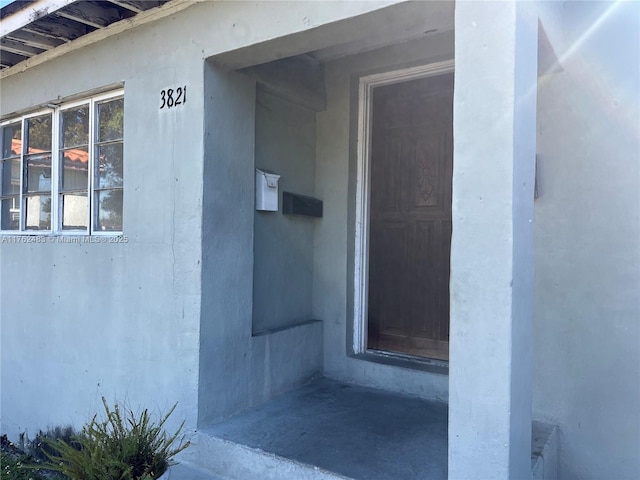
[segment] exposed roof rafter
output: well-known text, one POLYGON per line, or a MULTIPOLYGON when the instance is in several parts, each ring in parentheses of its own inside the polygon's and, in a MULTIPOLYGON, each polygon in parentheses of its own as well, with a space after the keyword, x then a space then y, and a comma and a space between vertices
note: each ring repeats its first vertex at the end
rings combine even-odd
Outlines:
POLYGON ((133 2, 122 0, 110 0, 111 2, 112 3, 123 8, 127 9, 136 13, 140 13, 145 10, 135 3, 142 3, 140 2, 133 2))
POLYGON ((15 31, 3 38, 14 40, 26 45, 47 50, 57 47, 65 42, 62 40, 51 38, 22 29, 22 30, 15 31))
POLYGON ((65 18, 76 21, 95 28, 103 28, 123 18, 120 14, 117 8, 110 8, 93 4, 87 1, 68 5, 67 7, 56 12, 56 15, 65 18))
POLYGON ((27 5, 25 8, 3 18, 0 24, 0 37, 4 37, 14 31, 18 30, 35 21, 57 11, 78 0, 39 0, 27 5))
POLYGON ((18 54, 4 50, 0 51, 0 63, 3 65, 11 65, 22 61, 28 58, 27 56, 18 54))
POLYGON ((14 53, 28 57, 31 57, 38 54, 43 52, 45 49, 27 45, 23 42, 12 40, 9 38, 2 38, 0 41, 0 48, 4 51, 14 53))
MULTIPOLYGON (((169 3, 176 5, 182 3, 185 7, 197 2, 190 0, 150 0, 146 1, 136 0, 103 0, 99 1, 77 0, 26 0, 11 3, 0 9, 0 53, 2 69, 10 68, 28 59, 24 65, 31 64, 35 57, 46 51, 50 51, 94 32, 103 30, 122 20, 132 18, 169 3)), ((130 22, 128 28, 134 26, 137 22, 130 22)))

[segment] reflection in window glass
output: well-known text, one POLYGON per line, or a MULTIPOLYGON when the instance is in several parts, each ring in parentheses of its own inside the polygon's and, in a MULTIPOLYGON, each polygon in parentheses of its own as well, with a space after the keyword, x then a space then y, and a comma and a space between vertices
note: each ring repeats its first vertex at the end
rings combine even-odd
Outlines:
POLYGON ((25 190, 27 193, 36 192, 51 192, 51 154, 46 155, 32 155, 25 158, 26 166, 26 185, 25 190))
POLYGON ((22 125, 21 121, 13 124, 7 125, 2 128, 2 159, 18 156, 23 152, 21 152, 22 138, 21 140, 22 125))
POLYGON ((123 143, 117 143, 100 146, 98 150, 99 165, 98 172, 98 188, 106 188, 121 187, 123 184, 123 143))
POLYGON ((25 213, 27 230, 50 230, 51 226, 51 196, 41 196, 31 196, 26 198, 25 213))
POLYGON ((77 146, 86 146, 89 142, 89 106, 85 105, 77 108, 63 111, 61 115, 61 143, 60 148, 67 148, 77 146))
POLYGON ((7 160, 0 162, 1 175, 2 179, 0 190, 0 195, 5 195, 20 194, 20 159, 15 159, 13 160, 7 160))
POLYGON ((62 196, 62 230, 87 230, 88 202, 88 198, 86 193, 82 194, 66 194, 62 196))
POLYGON ((122 231, 122 219, 123 193, 122 189, 115 189, 113 190, 105 190, 97 192, 97 207, 95 225, 95 229, 99 231, 122 231))
POLYGON ((0 227, 3 230, 19 230, 20 209, 18 196, 13 198, 5 199, 0 201, 0 216, 2 220, 0 227))
POLYGON ((88 186, 88 174, 89 158, 88 147, 80 147, 66 150, 61 152, 61 164, 63 165, 62 178, 62 190, 66 191, 73 190, 87 190, 88 186))
POLYGON ((28 145, 28 149, 27 153, 41 153, 51 151, 52 139, 52 133, 51 114, 41 116, 27 119, 28 145))
POLYGON ((124 102, 123 97, 119 99, 97 104, 98 114, 98 122, 99 126, 98 131, 98 142, 105 142, 123 139, 124 107, 124 102))

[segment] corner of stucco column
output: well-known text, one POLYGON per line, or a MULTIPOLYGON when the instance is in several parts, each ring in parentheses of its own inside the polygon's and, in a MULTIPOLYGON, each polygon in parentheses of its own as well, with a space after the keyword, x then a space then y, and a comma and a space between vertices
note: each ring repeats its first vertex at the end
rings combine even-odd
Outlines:
POLYGON ((533 283, 533 194, 535 167, 537 62, 537 16, 531 2, 493 2, 457 1, 455 16, 455 51, 453 225, 451 260, 451 306, 449 400, 449 479, 531 479, 532 313, 533 283))

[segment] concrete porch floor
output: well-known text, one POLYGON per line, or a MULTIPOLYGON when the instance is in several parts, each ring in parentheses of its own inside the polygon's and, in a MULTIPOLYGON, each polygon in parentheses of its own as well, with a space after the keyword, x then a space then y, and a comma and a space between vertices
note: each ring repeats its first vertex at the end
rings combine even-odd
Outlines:
POLYGON ((447 479, 447 405, 369 388, 350 385, 327 379, 321 379, 202 431, 206 434, 258 449, 351 478, 385 480, 410 479, 447 479))
MULTIPOLYGON (((170 480, 221 479, 335 480, 339 479, 380 480, 447 479, 448 408, 446 404, 360 386, 351 385, 323 378, 202 430, 198 434, 199 439, 177 459, 183 463, 170 472, 170 480), (211 473, 210 478, 204 474, 205 470, 211 473)), ((557 445, 545 449, 556 428, 534 422, 532 462, 533 478, 547 480, 556 478, 554 455, 543 455, 543 451, 557 451, 557 445)))

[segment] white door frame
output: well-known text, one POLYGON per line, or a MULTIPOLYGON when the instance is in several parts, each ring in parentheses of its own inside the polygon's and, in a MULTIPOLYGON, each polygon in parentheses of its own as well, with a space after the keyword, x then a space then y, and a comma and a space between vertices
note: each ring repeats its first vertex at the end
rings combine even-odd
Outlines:
POLYGON ((370 156, 371 140, 370 135, 372 91, 374 87, 452 72, 454 71, 454 59, 439 62, 361 77, 359 83, 358 116, 356 203, 354 264, 354 323, 353 350, 355 354, 366 353, 367 347, 368 270, 369 250, 369 217, 370 195, 370 156))

